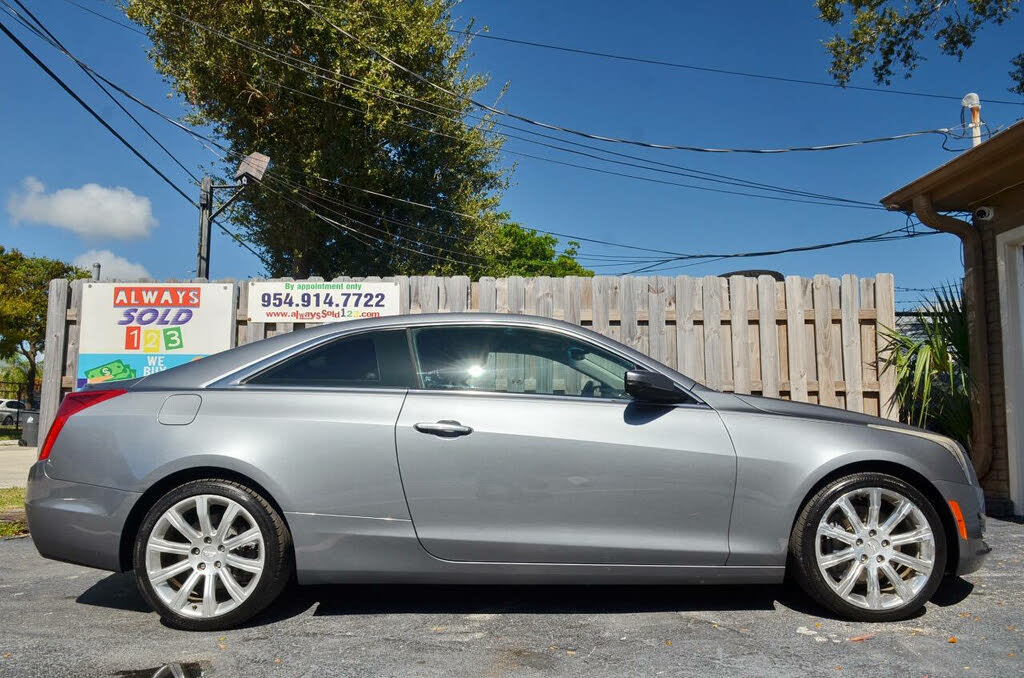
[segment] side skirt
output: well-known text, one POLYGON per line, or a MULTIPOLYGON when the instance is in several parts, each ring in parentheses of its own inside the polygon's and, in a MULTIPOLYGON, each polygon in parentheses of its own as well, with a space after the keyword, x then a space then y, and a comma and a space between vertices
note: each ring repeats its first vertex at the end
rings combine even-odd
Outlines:
POLYGON ((347 583, 500 584, 697 584, 782 583, 786 569, 780 566, 697 566, 508 563, 489 562, 455 562, 438 559, 426 552, 418 542, 411 521, 405 519, 352 517, 288 512, 286 516, 292 531, 295 548, 298 582, 305 585, 347 583))

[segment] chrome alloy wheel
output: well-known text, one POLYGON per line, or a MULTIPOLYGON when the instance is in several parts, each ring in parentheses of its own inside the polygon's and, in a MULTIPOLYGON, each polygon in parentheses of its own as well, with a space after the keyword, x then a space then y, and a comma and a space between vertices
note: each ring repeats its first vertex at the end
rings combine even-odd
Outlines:
POLYGON ((224 496, 201 494, 184 499, 167 510, 156 523, 147 540, 145 564, 148 580, 162 602, 175 612, 186 616, 208 618, 225 614, 245 602, 256 588, 264 569, 265 553, 264 538, 253 516, 237 502, 224 496))
POLYGON ((914 502, 896 491, 875 487, 866 487, 849 491, 835 500, 824 514, 817 528, 815 556, 819 571, 833 591, 848 603, 870 610, 888 610, 910 603, 926 585, 934 567, 936 552, 934 534, 924 514, 914 502))

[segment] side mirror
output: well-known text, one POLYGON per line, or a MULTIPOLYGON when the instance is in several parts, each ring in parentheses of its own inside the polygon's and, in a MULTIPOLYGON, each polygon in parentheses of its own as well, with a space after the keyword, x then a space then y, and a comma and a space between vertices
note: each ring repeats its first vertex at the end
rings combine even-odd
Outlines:
POLYGON ((625 391, 638 401, 664 403, 678 403, 686 400, 686 394, 669 378, 659 373, 646 370, 628 370, 625 375, 625 391))

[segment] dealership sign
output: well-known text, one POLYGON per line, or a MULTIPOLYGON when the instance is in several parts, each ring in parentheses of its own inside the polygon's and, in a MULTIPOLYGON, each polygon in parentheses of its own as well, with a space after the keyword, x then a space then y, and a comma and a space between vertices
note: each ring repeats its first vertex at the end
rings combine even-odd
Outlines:
POLYGON ((234 316, 234 285, 216 283, 164 284, 87 283, 83 286, 79 341, 79 355, 76 385, 79 389, 86 384, 110 382, 146 376, 231 348, 234 316))
POLYGON ((331 322, 396 315, 400 312, 398 283, 357 282, 287 281, 249 281, 248 286, 247 313, 249 322, 293 323, 298 322, 331 322))

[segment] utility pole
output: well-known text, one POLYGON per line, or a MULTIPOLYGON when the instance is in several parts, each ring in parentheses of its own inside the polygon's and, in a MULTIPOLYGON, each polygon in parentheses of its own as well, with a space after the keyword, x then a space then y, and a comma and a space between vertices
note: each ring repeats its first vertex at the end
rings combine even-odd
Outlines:
POLYGON ((261 181, 271 159, 262 153, 252 153, 245 157, 240 164, 235 175, 235 184, 215 185, 211 177, 205 175, 201 181, 199 205, 200 212, 199 235, 197 249, 197 258, 196 277, 210 279, 210 255, 212 222, 238 197, 248 184, 261 181), (234 193, 218 207, 214 210, 214 192, 220 189, 235 189, 234 193))
POLYGON ((201 182, 199 203, 200 215, 198 250, 196 276, 200 278, 209 278, 211 232, 213 205, 213 182, 209 176, 204 176, 201 182))

